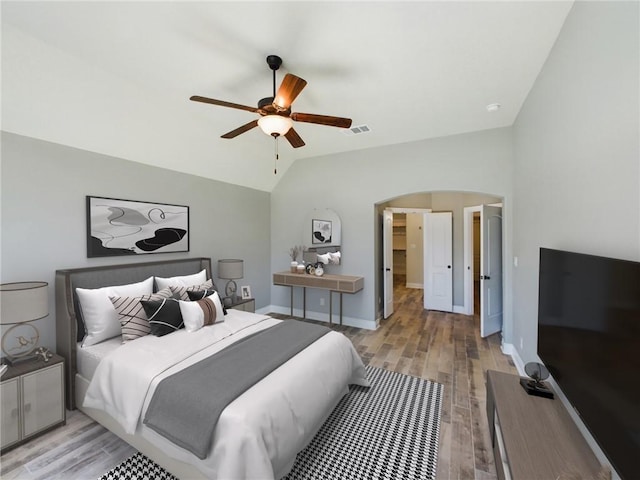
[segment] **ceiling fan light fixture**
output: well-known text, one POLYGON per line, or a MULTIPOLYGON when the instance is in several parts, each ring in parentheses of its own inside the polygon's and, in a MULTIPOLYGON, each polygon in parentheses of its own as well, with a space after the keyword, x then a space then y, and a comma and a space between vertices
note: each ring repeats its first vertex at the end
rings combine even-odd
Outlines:
POLYGON ((265 134, 272 136, 283 136, 293 127, 293 122, 290 118, 279 115, 268 115, 261 117, 258 121, 258 125, 265 134))

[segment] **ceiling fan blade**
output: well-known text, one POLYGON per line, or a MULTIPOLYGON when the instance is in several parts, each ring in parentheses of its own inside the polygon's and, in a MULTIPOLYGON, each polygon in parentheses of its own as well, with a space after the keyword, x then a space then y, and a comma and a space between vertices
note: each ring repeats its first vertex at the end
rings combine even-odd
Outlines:
POLYGON ((305 143, 298 134, 293 128, 290 128, 288 132, 285 135, 285 136, 293 148, 297 148, 301 147, 305 145, 305 143))
POLYGON ((230 139, 235 137, 249 130, 258 126, 258 120, 253 120, 255 121, 250 122, 227 133, 221 136, 221 138, 230 139))
POLYGON ((295 121, 318 124, 337 127, 344 128, 350 128, 352 123, 351 119, 340 117, 302 113, 297 112, 290 115, 291 119, 295 121))
POLYGON ((206 103, 220 106, 233 108, 258 113, 259 111, 257 108, 229 102, 209 98, 200 96, 191 96, 190 100, 198 102, 206 103))
POLYGON ((288 110, 295 99, 307 84, 305 80, 292 74, 286 74, 281 84, 273 101, 273 106, 279 111, 284 111, 288 110))

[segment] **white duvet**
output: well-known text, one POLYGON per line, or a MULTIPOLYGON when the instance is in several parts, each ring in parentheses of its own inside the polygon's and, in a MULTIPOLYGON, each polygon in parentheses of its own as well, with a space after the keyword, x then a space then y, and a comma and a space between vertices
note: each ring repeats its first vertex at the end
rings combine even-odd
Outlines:
POLYGON ((231 309, 224 322, 189 333, 183 330, 161 337, 149 335, 123 345, 105 357, 98 365, 83 402, 83 407, 99 409, 109 414, 129 433, 141 435, 162 449, 169 456, 194 465, 209 479, 276 479, 288 473, 298 452, 308 444, 339 400, 348 390, 348 384, 368 385, 363 363, 349 340, 340 333, 330 332, 308 347, 239 397, 224 410, 218 421, 210 455, 204 460, 177 446, 142 424, 145 410, 160 380, 224 348, 240 338, 281 322, 271 317, 231 309))

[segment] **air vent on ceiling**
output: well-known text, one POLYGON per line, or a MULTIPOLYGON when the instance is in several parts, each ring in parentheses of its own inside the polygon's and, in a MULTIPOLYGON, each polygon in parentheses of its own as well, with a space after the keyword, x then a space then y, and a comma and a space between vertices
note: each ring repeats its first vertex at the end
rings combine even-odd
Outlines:
POLYGON ((354 126, 348 129, 342 129, 342 131, 345 135, 350 136, 366 133, 368 133, 372 130, 366 125, 360 125, 358 126, 354 126))

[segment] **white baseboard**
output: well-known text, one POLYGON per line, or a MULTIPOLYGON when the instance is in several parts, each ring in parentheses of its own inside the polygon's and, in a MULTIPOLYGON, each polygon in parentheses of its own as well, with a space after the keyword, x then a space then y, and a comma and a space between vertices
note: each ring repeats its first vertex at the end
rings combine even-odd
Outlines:
MULTIPOLYGON (((343 325, 370 330, 376 330, 379 323, 374 320, 367 320, 353 317, 343 316, 342 321, 343 325)), ((290 307, 271 305, 255 311, 256 313, 267 314, 271 312, 277 313, 285 315, 290 315, 291 311, 290 307)), ((319 312, 311 311, 307 309, 306 314, 306 318, 309 319, 329 323, 329 314, 324 312, 319 312)), ((293 316, 302 317, 303 313, 302 309, 293 308, 293 316)), ((339 314, 334 313, 332 317, 332 323, 339 323, 339 314)))
POLYGON ((422 283, 406 283, 406 288, 422 289, 424 288, 422 283))
POLYGON ((526 376, 524 369, 524 363, 517 350, 514 345, 510 343, 505 343, 504 340, 501 345, 501 349, 504 354, 511 356, 518 371, 521 376, 526 376))

